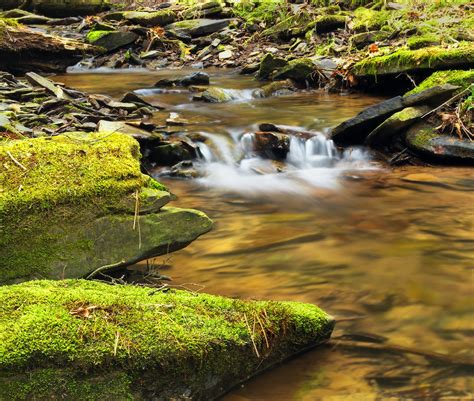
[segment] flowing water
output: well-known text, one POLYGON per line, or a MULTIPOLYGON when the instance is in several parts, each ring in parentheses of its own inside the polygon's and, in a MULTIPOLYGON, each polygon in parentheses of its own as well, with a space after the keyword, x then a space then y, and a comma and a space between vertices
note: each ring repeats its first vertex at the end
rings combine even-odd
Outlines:
POLYGON ((136 267, 143 270, 153 267, 172 278, 175 286, 233 297, 304 301, 317 304, 337 318, 333 344, 304 354, 254 379, 223 397, 223 401, 371 400, 380 399, 473 399, 473 384, 463 361, 472 361, 474 239, 473 235, 474 209, 473 203, 474 179, 470 169, 414 167, 391 169, 375 163, 365 149, 351 149, 341 154, 325 136, 327 129, 380 99, 369 96, 328 94, 312 91, 266 99, 256 99, 251 95, 258 84, 251 79, 220 71, 211 71, 211 83, 228 89, 235 100, 225 104, 206 104, 191 102, 189 93, 181 90, 166 92, 150 88, 158 79, 179 74, 171 71, 152 73, 141 71, 127 74, 109 73, 70 74, 57 78, 71 86, 97 93, 119 96, 128 90, 136 90, 150 100, 168 104, 168 110, 153 117, 158 123, 172 111, 191 124, 173 128, 178 132, 198 133, 202 158, 195 166, 202 177, 194 180, 179 180, 160 177, 160 168, 153 172, 179 197, 174 205, 204 210, 215 222, 215 229, 183 250, 136 267), (258 158, 253 151, 255 126, 264 121, 312 131, 310 139, 293 138, 284 164, 258 158), (444 361, 432 357, 434 352, 448 356, 444 361), (370 350, 360 344, 374 345, 370 350))

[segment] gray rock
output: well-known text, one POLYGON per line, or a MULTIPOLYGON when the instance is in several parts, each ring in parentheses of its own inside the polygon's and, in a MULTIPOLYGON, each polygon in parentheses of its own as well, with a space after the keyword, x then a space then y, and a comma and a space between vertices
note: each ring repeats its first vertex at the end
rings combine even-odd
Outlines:
POLYGON ((211 87, 201 93, 194 95, 193 98, 194 101, 203 101, 209 103, 224 103, 233 100, 231 95, 221 88, 211 87))
POLYGON ((423 104, 427 104, 433 107, 437 107, 452 97, 455 93, 461 87, 449 84, 443 84, 445 85, 435 86, 427 89, 421 92, 411 95, 407 95, 403 97, 403 104, 407 107, 423 104))
POLYGON ((202 72, 198 72, 191 74, 182 78, 170 79, 163 79, 157 82, 154 86, 157 87, 162 87, 179 86, 186 87, 194 85, 209 85, 210 81, 209 74, 202 72))
POLYGON ((169 10, 161 10, 157 11, 133 11, 113 12, 105 15, 103 19, 110 21, 125 21, 134 24, 147 27, 160 26, 164 26, 170 24, 176 20, 176 15, 173 11, 169 10))
POLYGON ((394 113, 403 109, 404 107, 401 96, 397 96, 367 108, 360 112, 357 116, 345 121, 334 128, 329 137, 339 144, 360 144, 364 142, 368 134, 386 119, 394 113))
POLYGON ((365 142, 367 145, 376 147, 389 145, 393 137, 403 130, 413 124, 431 109, 427 106, 419 106, 417 107, 409 107, 395 113, 372 131, 367 137, 365 142))
POLYGON ((50 93, 57 97, 59 99, 65 99, 70 98, 64 92, 61 87, 57 85, 52 81, 37 74, 33 72, 28 72, 30 73, 25 74, 26 79, 34 86, 39 86, 46 89, 50 93))
POLYGON ((459 164, 465 164, 474 165, 474 142, 468 140, 464 140, 451 136, 445 135, 438 133, 434 127, 424 122, 420 122, 409 129, 406 135, 406 142, 408 147, 426 159, 441 162, 459 164))
POLYGON ((157 146, 153 147, 150 151, 147 157, 149 161, 161 166, 171 166, 185 160, 191 160, 197 158, 197 153, 196 148, 186 142, 182 141, 176 142, 163 142, 157 146))
POLYGON ((227 27, 233 19, 194 19, 190 20, 176 22, 165 27, 170 31, 192 37, 197 37, 211 34, 219 31, 227 27))

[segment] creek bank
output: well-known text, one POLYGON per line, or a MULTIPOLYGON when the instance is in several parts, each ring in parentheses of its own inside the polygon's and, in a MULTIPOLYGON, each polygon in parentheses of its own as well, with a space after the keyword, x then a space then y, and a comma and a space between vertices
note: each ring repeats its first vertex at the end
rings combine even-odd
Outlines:
POLYGON ((47 281, 41 280, 0 288, 2 322, 0 332, 2 338, 0 364, 0 395, 11 400, 39 397, 45 400, 57 396, 59 390, 68 399, 93 398, 117 399, 192 400, 214 400, 239 383, 298 353, 322 343, 328 339, 334 327, 334 320, 316 306, 294 302, 245 301, 175 290, 164 292, 142 287, 116 285, 80 280, 47 281))
POLYGON ((474 89, 474 77, 471 71, 452 71, 437 72, 420 84, 420 87, 402 96, 395 97, 365 109, 356 116, 333 128, 330 137, 339 145, 357 145, 364 144, 383 151, 391 157, 390 162, 395 164, 411 162, 417 158, 431 162, 474 165, 473 127, 472 93, 474 89), (458 83, 457 86, 447 83, 439 85, 442 82, 458 83))
POLYGON ((76 278, 86 276, 105 265, 112 270, 183 248, 198 237, 211 229, 212 221, 203 213, 193 210, 163 207, 173 198, 166 188, 140 172, 139 145, 133 138, 122 134, 110 132, 85 134, 73 132, 47 138, 0 141, 0 158, 3 168, 0 178, 3 190, 0 194, 0 207, 2 235, 0 247, 3 256, 0 262, 0 280, 2 284, 37 278, 76 278))

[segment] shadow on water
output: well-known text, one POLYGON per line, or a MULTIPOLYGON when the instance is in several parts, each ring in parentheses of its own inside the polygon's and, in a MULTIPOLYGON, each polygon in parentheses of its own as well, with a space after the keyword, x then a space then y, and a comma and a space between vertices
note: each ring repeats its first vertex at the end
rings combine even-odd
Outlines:
MULTIPOLYGON (((315 178, 326 177, 332 185, 320 185, 321 180, 313 180, 300 193, 283 190, 293 175, 260 174, 261 183, 246 191, 247 178, 235 185, 235 175, 218 185, 212 175, 202 181, 161 179, 178 197, 175 205, 203 210, 215 221, 215 229, 182 251, 149 262, 162 273, 172 277, 174 285, 232 297, 303 301, 318 304, 338 319, 332 345, 309 352, 249 382, 224 397, 222 401, 271 401, 411 399, 472 399, 473 381, 463 361, 472 361, 473 308, 474 218, 472 170, 462 168, 442 168, 410 167, 391 170, 377 166, 366 160, 363 165, 349 164, 336 169, 310 168, 297 170, 315 178), (418 173, 426 173, 420 180, 418 173)), ((170 93, 145 92, 148 98, 165 103, 193 124, 184 128, 189 132, 202 132, 230 143, 262 122, 278 123, 322 132, 378 100, 374 97, 333 95, 309 92, 268 99, 256 99, 216 105, 192 103, 187 92, 170 93)), ((165 71, 159 73, 109 74, 72 74, 57 78, 73 87, 120 96, 126 91, 150 88, 154 82, 176 72, 165 71)), ((250 89, 259 85, 252 79, 221 72, 210 72, 213 84, 231 89, 250 89)), ((211 174, 228 167, 233 174, 241 161, 237 157, 226 163, 220 158, 217 164, 206 163, 211 174)), ((149 268, 142 264, 134 267, 134 271, 149 268)))

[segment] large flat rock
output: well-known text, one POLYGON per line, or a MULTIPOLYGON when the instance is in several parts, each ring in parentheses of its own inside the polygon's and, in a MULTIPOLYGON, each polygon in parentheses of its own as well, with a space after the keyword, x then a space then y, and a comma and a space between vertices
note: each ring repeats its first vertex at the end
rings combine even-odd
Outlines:
POLYGON ((180 34, 187 35, 191 37, 196 37, 208 35, 219 31, 227 27, 233 19, 203 19, 198 19, 188 20, 176 22, 167 26, 166 25, 166 29, 180 34))
POLYGON ((326 341, 333 330, 334 322, 331 317, 314 305, 293 302, 243 301, 204 294, 173 290, 166 292, 135 286, 109 285, 97 282, 80 280, 36 281, 0 288, 0 303, 3 309, 0 330, 0 399, 14 399, 123 400, 214 400, 239 383, 300 352, 326 341))

